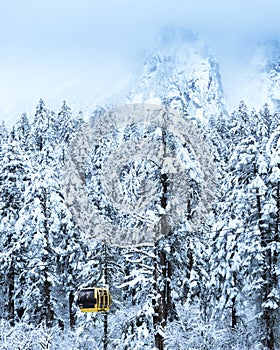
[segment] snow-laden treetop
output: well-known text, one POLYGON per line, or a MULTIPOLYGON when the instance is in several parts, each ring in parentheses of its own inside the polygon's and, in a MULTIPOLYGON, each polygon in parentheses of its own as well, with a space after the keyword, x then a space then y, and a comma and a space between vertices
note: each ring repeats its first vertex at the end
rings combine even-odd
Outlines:
POLYGON ((194 123, 185 120, 181 115, 167 107, 147 104, 133 104, 100 111, 94 116, 92 122, 82 128, 69 148, 68 159, 65 166, 65 188, 66 198, 79 225, 87 235, 121 245, 127 245, 152 242, 169 233, 176 227, 184 223, 190 227, 198 224, 206 214, 213 196, 214 180, 214 172, 212 158, 201 132, 194 123), (164 218, 165 228, 161 227, 164 218))

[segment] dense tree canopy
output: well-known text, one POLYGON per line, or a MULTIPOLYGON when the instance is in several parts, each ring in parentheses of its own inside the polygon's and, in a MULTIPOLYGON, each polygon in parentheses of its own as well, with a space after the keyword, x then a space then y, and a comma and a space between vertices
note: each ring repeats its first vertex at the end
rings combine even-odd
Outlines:
MULTIPOLYGON (((191 226, 194 204, 200 195, 199 172, 196 158, 190 156, 189 170, 197 175, 177 192, 182 196, 190 196, 189 203, 184 197, 171 199, 185 206, 181 211, 185 217, 176 218, 176 225, 166 227, 165 209, 172 195, 170 182, 176 180, 161 172, 154 158, 144 163, 132 161, 123 169, 114 193, 119 202, 122 194, 126 196, 125 206, 132 212, 133 203, 139 204, 143 190, 154 194, 155 201, 149 204, 149 216, 156 215, 159 229, 166 230, 154 244, 131 245, 109 244, 85 235, 70 209, 65 197, 63 172, 66 153, 85 121, 74 116, 65 101, 57 113, 48 109, 40 99, 34 118, 23 114, 10 131, 2 124, 0 130, 0 225, 1 229, 0 252, 1 269, 0 274, 0 347, 4 349, 101 349, 106 330, 108 349, 233 349, 264 349, 275 350, 280 348, 279 311, 280 294, 279 277, 280 233, 280 115, 271 113, 266 104, 261 111, 249 111, 243 101, 233 114, 212 117, 206 125, 198 123, 197 130, 203 134, 215 161, 216 183, 214 201, 198 226, 191 226), (108 329, 103 328, 104 314, 82 314, 76 305, 77 291, 82 287, 101 284, 108 282, 113 298, 113 304, 108 315, 108 329)), ((111 132, 96 145, 86 164, 84 185, 88 186, 89 196, 98 208, 115 223, 122 221, 128 224, 129 216, 121 216, 107 206, 108 199, 102 191, 100 180, 103 171, 108 172, 116 162, 109 148, 115 147, 120 140, 120 134, 111 132), (102 162, 102 157, 106 159, 106 168, 102 162)), ((155 128, 139 127, 132 123, 123 128, 122 152, 128 151, 133 140, 146 137, 153 145, 167 140, 170 150, 177 152, 178 142, 166 133, 166 140, 155 128)), ((101 127, 105 130, 112 126, 103 120, 101 127)), ((92 118, 94 123, 102 112, 97 111, 92 118)), ((187 152, 188 147, 186 143, 179 152, 187 152)), ((131 215, 131 228, 137 220, 131 215)), ((136 228, 146 230, 144 223, 136 228)))

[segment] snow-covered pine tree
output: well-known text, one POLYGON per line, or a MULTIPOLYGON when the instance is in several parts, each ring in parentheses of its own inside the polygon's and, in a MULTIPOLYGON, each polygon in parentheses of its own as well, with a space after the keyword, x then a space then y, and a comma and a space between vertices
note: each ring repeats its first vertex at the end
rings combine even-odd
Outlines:
POLYGON ((41 98, 36 108, 36 110, 34 120, 32 124, 31 133, 32 137, 34 141, 34 149, 37 151, 42 151, 46 141, 46 136, 47 138, 49 134, 50 122, 50 112, 46 107, 44 102, 41 98))
POLYGON ((266 170, 264 194, 261 198, 261 190, 257 188, 258 201, 260 208, 259 222, 260 230, 260 245, 257 253, 261 258, 258 265, 254 270, 258 273, 258 279, 254 281, 253 288, 255 292, 256 302, 256 310, 259 314, 258 318, 259 322, 258 326, 261 334, 261 341, 264 347, 270 350, 277 348, 280 342, 280 333, 278 327, 278 323, 280 318, 279 311, 280 296, 279 291, 279 273, 278 268, 279 264, 280 242, 279 230, 280 218, 280 175, 279 171, 280 163, 280 129, 278 125, 277 130, 272 131, 264 151, 268 160, 266 170))
POLYGON ((246 228, 242 259, 243 260, 242 269, 246 283, 243 288, 243 292, 252 298, 248 302, 253 312, 251 317, 258 315, 256 323, 252 322, 254 328, 259 329, 258 336, 255 337, 255 343, 261 342, 263 347, 267 349, 275 349, 279 336, 275 324, 276 320, 279 316, 276 311, 278 305, 277 294, 277 288, 278 282, 277 269, 279 249, 277 245, 278 237, 278 194, 277 190, 278 186, 277 174, 278 164, 278 144, 279 132, 272 133, 271 124, 274 118, 269 113, 268 109, 264 106, 265 117, 261 111, 261 116, 262 122, 257 123, 253 123, 252 133, 256 138, 254 149, 250 145, 244 153, 248 155, 251 148, 253 160, 248 168, 248 157, 240 157, 244 166, 239 167, 242 172, 241 176, 244 180, 241 183, 245 185, 245 190, 246 196, 243 201, 244 222, 246 219, 246 228))
POLYGON ((17 282, 24 267, 22 259, 25 249, 25 237, 22 235, 18 235, 17 222, 19 219, 19 213, 24 204, 24 192, 26 187, 29 182, 30 172, 30 166, 27 158, 23 153, 18 142, 11 135, 7 140, 1 143, 0 184, 1 188, 0 213, 1 241, 0 245, 1 249, 1 279, 2 283, 1 290, 1 310, 4 310, 3 317, 10 320, 13 325, 16 318, 16 311, 21 312, 19 304, 16 299, 17 291, 17 282))
POLYGON ((274 293, 277 289, 277 270, 278 250, 275 235, 277 223, 277 176, 273 178, 273 173, 277 173, 277 153, 277 132, 266 146, 272 131, 271 127, 272 117, 266 107, 259 114, 255 112, 249 114, 244 106, 231 116, 238 119, 230 123, 229 140, 233 140, 227 174, 225 176, 220 198, 216 212, 218 216, 213 227, 213 248, 210 261, 211 265, 211 276, 210 283, 213 287, 212 295, 217 301, 212 314, 221 315, 217 310, 222 310, 222 314, 228 319, 228 324, 237 329, 243 324, 247 324, 246 334, 248 338, 242 346, 263 346, 268 349, 274 349, 276 342, 275 316, 274 307, 277 303, 274 293), (272 178, 276 179, 275 183, 270 182, 272 178), (256 334, 255 329, 259 330, 256 334))
POLYGON ((73 137, 75 129, 76 129, 77 125, 77 121, 74 121, 72 115, 71 109, 66 103, 66 101, 63 101, 63 103, 58 113, 57 114, 55 122, 57 130, 58 138, 59 142, 62 143, 66 143, 70 141, 71 137, 73 137))
POLYGON ((20 285, 24 291, 23 300, 25 312, 24 319, 30 322, 45 322, 50 327, 54 321, 61 326, 69 324, 69 320, 73 324, 72 306, 73 302, 73 294, 77 287, 79 270, 79 257, 84 253, 78 232, 74 226, 72 218, 64 200, 56 170, 51 166, 51 159, 47 158, 32 175, 30 184, 25 192, 25 200, 23 209, 21 210, 18 228, 21 234, 28 237, 29 249, 26 258, 26 272, 24 278, 24 284, 20 285))
POLYGON ((8 134, 9 134, 4 121, 3 120, 0 126, 0 139, 1 143, 7 140, 8 138, 8 134))
POLYGON ((26 153, 30 153, 31 145, 31 139, 32 141, 31 134, 31 126, 28 117, 26 113, 23 113, 18 121, 16 122, 15 127, 15 137, 19 142, 21 146, 21 147, 26 153))
POLYGON ((68 209, 63 194, 62 185, 63 150, 67 141, 62 138, 61 132, 71 134, 72 129, 68 130, 66 125, 60 130, 55 113, 46 109, 43 101, 40 100, 32 127, 34 144, 31 155, 33 167, 31 181, 25 192, 25 204, 20 213, 18 228, 20 234, 26 236, 31 248, 25 257, 27 272, 19 287, 23 292, 22 302, 24 311, 23 319, 29 322, 46 322, 47 326, 51 326, 53 322, 61 327, 73 326, 75 322, 75 314, 77 310, 74 305, 74 294, 77 288, 80 271, 80 261, 84 259, 86 252, 86 247, 68 209))
POLYGON ((238 111, 232 114, 227 120, 225 127, 221 129, 219 124, 213 123, 217 128, 218 133, 222 132, 221 138, 226 142, 220 144, 227 148, 220 153, 224 155, 225 160, 229 159, 228 164, 221 173, 224 177, 223 181, 223 185, 217 198, 218 203, 215 209, 216 217, 216 222, 212 228, 213 234, 211 238, 213 245, 210 251, 210 266, 209 270, 210 276, 209 284, 212 289, 211 293, 213 300, 214 306, 210 302, 210 307, 217 320, 224 316, 229 327, 237 328, 239 311, 237 306, 240 300, 240 290, 242 289, 241 262, 242 237, 244 236, 244 230, 247 226, 246 221, 246 212, 243 208, 246 196, 246 186, 252 176, 250 168, 254 164, 255 158, 251 153, 255 154, 254 140, 245 136, 250 132, 245 129, 248 124, 248 115, 246 106, 241 102, 238 111))

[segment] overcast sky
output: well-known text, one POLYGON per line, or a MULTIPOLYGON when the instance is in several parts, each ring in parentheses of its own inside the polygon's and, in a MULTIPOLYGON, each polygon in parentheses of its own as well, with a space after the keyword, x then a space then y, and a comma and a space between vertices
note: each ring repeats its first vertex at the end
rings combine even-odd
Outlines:
POLYGON ((280 38, 280 0, 237 0, 233 1, 219 0, 102 0, 98 1, 94 0, 0 0, 0 120, 15 118, 22 112, 32 113, 39 99, 43 97, 50 109, 56 109, 65 98, 73 108, 82 109, 86 100, 90 104, 114 88, 117 89, 123 77, 134 68, 141 52, 147 48, 151 48, 162 26, 172 25, 189 28, 200 35, 208 41, 214 55, 220 63, 222 73, 225 78, 225 87, 230 92, 230 81, 237 66, 246 59, 258 41, 280 38))

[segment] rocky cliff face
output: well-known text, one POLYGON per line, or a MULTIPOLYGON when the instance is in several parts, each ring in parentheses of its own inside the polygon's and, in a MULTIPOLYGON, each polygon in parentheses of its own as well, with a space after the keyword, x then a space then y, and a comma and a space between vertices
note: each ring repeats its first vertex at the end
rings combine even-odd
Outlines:
POLYGON ((219 64, 212 55, 210 50, 202 39, 188 30, 169 28, 162 31, 153 49, 147 52, 144 56, 137 73, 130 81, 129 88, 125 87, 122 93, 122 98, 116 97, 114 103, 148 103, 166 105, 184 114, 186 118, 203 120, 207 120, 212 116, 217 116, 230 113, 238 107, 240 101, 244 101, 248 108, 259 110, 267 103, 273 112, 280 112, 280 43, 276 41, 268 41, 257 46, 242 60, 236 62, 232 59, 232 66, 225 68, 231 70, 230 79, 227 83, 227 92, 223 88, 223 77, 220 72, 219 64))
POLYGON ((140 102, 160 104, 165 104, 174 109, 180 110, 187 117, 192 118, 207 119, 212 115, 216 115, 225 112, 225 105, 223 89, 218 65, 211 55, 209 50, 199 37, 189 31, 165 29, 162 33, 154 50, 145 55, 143 68, 139 73, 133 85, 133 88, 129 95, 129 103, 140 103, 140 102))

